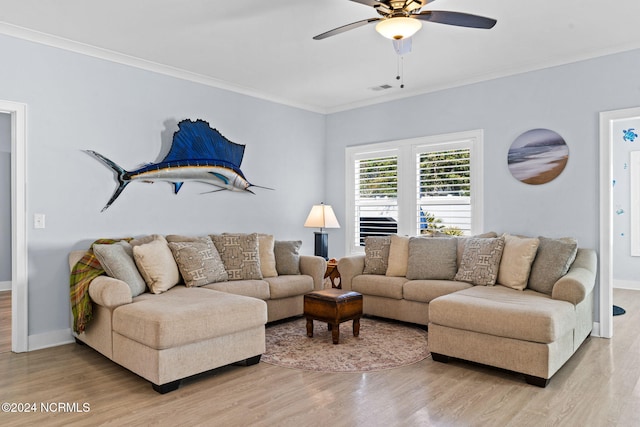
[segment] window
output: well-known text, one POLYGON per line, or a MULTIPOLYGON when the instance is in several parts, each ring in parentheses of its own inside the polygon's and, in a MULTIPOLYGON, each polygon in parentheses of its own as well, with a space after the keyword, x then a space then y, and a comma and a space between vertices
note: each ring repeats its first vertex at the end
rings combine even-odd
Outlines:
POLYGON ((449 234, 468 234, 481 232, 482 219, 482 150, 482 130, 346 148, 346 206, 349 219, 346 225, 348 253, 362 252, 366 236, 396 234, 415 235, 437 230, 449 234))
POLYGON ((417 163, 418 181, 417 203, 419 222, 418 226, 420 234, 437 231, 454 235, 470 234, 471 228, 471 189, 470 148, 464 147, 460 148, 443 150, 437 148, 427 151, 419 151, 416 156, 417 163))
POLYGON ((371 236, 392 234, 397 232, 397 214, 398 210, 397 199, 398 180, 397 175, 397 154, 392 154, 355 159, 354 166, 355 185, 353 190, 354 206, 354 217, 355 229, 359 231, 355 237, 357 245, 364 245, 364 237, 371 236))

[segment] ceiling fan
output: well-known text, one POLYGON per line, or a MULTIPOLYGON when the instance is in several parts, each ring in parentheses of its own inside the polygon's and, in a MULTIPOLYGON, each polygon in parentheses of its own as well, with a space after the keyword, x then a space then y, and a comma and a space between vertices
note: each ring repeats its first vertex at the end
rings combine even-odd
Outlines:
POLYGON ((419 11, 423 6, 436 0, 349 0, 373 7, 381 17, 367 19, 351 23, 317 35, 312 39, 321 40, 377 21, 376 30, 382 35, 392 40, 400 40, 409 38, 417 32, 422 26, 421 21, 428 21, 438 23, 471 28, 490 29, 497 23, 495 19, 465 13, 448 11, 419 11))

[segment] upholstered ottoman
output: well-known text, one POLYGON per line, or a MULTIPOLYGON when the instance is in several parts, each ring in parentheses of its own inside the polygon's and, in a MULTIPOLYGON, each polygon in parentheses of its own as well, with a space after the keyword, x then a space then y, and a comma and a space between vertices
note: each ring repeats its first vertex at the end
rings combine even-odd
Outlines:
POLYGON ((266 302, 258 299, 206 289, 175 286, 168 291, 158 295, 146 293, 134 298, 132 303, 117 307, 113 313, 113 360, 151 382, 155 390, 163 393, 176 389, 183 378, 222 366, 241 361, 251 364, 257 363, 265 349, 265 324, 267 320, 266 302))
POLYGON ((520 291, 498 285, 494 286, 477 286, 436 298, 429 304, 429 347, 434 360, 445 362, 451 357, 472 361, 525 374, 528 383, 544 387, 553 374, 564 364, 575 351, 574 345, 574 331, 576 327, 576 310, 573 304, 530 290, 520 291))

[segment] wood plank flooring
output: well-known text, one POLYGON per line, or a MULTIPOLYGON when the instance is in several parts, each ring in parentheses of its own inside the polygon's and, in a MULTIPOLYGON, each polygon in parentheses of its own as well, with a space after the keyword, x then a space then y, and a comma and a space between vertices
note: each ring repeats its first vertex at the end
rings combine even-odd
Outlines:
POLYGON ((21 354, 7 353, 0 355, 0 402, 37 403, 36 413, 0 413, 0 424, 4 426, 36 425, 59 426, 106 425, 213 426, 555 426, 639 426, 640 419, 640 292, 615 289, 614 303, 626 309, 628 314, 614 317, 614 339, 589 338, 544 389, 527 385, 520 375, 458 361, 444 364, 428 359, 410 366, 386 371, 358 374, 332 374, 298 371, 261 363, 252 367, 230 366, 185 381, 177 391, 162 395, 155 393, 147 382, 86 347, 73 344, 21 354), (75 403, 80 411, 88 403, 88 412, 72 412, 43 413, 39 405, 44 402, 75 403))
POLYGON ((11 351, 11 291, 0 291, 0 353, 3 353, 11 351))

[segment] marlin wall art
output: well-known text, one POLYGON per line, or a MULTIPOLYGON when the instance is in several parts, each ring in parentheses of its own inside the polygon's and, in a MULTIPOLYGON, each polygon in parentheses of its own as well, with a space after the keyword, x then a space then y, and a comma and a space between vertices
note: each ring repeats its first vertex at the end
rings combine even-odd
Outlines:
POLYGON ((250 187, 270 188, 257 186, 248 182, 240 169, 240 165, 244 154, 245 146, 230 141, 213 128, 205 120, 183 120, 178 124, 179 130, 174 133, 171 148, 166 157, 160 163, 151 163, 132 171, 127 171, 101 154, 91 150, 85 151, 101 161, 115 172, 118 185, 114 193, 101 212, 105 211, 118 197, 129 183, 133 181, 151 182, 164 181, 172 183, 174 187, 174 194, 178 193, 184 182, 189 181, 201 182, 219 187, 216 191, 228 190, 233 191, 245 191, 254 194, 250 187))

